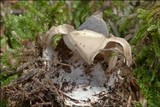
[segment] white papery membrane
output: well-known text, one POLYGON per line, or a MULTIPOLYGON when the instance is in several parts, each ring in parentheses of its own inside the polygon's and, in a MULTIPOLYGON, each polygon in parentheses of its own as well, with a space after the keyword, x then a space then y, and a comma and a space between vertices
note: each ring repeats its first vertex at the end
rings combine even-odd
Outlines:
POLYGON ((65 96, 64 95, 65 103, 66 105, 73 106, 73 105, 80 106, 90 106, 95 103, 97 103, 102 101, 104 100, 100 100, 105 96, 107 96, 108 91, 110 87, 114 88, 114 84, 118 81, 118 77, 117 75, 118 71, 113 73, 107 78, 104 70, 103 70, 101 65, 100 62, 94 65, 89 68, 90 72, 89 70, 87 74, 86 68, 87 70, 86 64, 83 59, 80 59, 77 54, 75 54, 66 62, 71 63, 70 69, 66 71, 64 70, 66 69, 60 69, 57 71, 53 77, 53 81, 59 88, 65 96))

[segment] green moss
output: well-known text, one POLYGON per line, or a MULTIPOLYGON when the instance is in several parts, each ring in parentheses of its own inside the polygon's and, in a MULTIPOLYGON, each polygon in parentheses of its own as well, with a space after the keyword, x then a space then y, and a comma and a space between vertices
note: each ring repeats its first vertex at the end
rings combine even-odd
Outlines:
POLYGON ((0 75, 1 85, 2 86, 9 84, 10 82, 18 77, 17 75, 9 76, 4 73, 3 73, 0 75))
POLYGON ((160 35, 159 31, 160 21, 160 16, 158 15, 160 10, 159 3, 157 2, 155 6, 154 6, 150 9, 138 9, 139 25, 140 25, 137 32, 136 33, 135 37, 133 38, 131 42, 135 47, 133 52, 134 54, 136 65, 135 70, 134 68, 135 74, 137 76, 139 85, 148 101, 149 107, 156 107, 160 106, 160 74, 159 76, 160 70, 160 35))
POLYGON ((0 107, 7 107, 7 100, 0 100, 0 107))

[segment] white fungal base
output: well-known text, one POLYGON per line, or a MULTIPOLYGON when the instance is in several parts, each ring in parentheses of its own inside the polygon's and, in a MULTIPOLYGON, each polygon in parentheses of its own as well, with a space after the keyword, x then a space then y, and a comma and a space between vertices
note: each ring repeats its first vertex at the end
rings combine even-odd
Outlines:
POLYGON ((58 85, 61 90, 65 96, 65 104, 71 106, 75 105, 78 106, 91 106, 91 104, 95 103, 100 101, 100 97, 106 96, 109 88, 110 87, 114 86, 115 81, 119 80, 118 79, 113 73, 107 81, 103 68, 102 70, 102 66, 98 63, 91 68, 91 72, 87 74, 85 72, 84 61, 78 58, 77 55, 74 55, 73 57, 68 60, 68 62, 72 63, 72 65, 70 68, 70 73, 66 72, 62 69, 61 69, 58 71, 56 71, 58 75, 54 77, 53 82, 58 85))

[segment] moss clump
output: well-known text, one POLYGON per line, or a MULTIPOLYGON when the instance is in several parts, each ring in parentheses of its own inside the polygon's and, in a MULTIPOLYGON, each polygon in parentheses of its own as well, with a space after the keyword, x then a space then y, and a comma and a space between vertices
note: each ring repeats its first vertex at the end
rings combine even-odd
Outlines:
POLYGON ((133 38, 131 42, 134 46, 133 51, 135 59, 136 65, 134 70, 136 75, 138 79, 138 82, 144 94, 148 101, 149 106, 153 107, 157 107, 160 106, 160 13, 159 15, 160 9, 160 3, 158 2, 150 9, 138 9, 139 27, 134 38, 133 38))

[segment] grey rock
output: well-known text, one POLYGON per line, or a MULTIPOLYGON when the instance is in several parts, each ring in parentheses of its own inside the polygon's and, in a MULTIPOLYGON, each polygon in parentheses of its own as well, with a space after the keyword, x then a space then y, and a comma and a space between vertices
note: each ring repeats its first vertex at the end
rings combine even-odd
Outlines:
POLYGON ((99 14, 95 15, 93 15, 86 20, 77 30, 85 30, 83 29, 94 31, 98 33, 100 33, 104 35, 108 38, 109 36, 109 31, 106 23, 103 19, 103 14, 101 11, 99 14))

